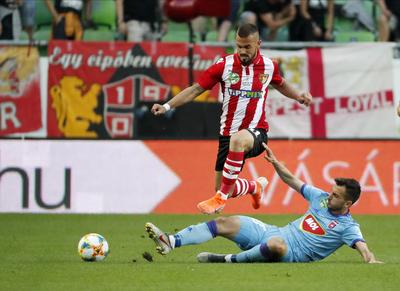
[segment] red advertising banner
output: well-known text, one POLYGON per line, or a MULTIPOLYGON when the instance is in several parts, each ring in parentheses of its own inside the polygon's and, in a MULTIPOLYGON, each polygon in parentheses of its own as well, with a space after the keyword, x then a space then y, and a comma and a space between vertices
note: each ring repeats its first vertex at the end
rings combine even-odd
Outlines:
MULTIPOLYGON (((400 214, 400 162, 399 141, 279 141, 271 140, 269 144, 279 160, 283 161, 293 174, 306 183, 311 184, 330 193, 335 177, 349 177, 357 179, 362 187, 362 193, 360 199, 351 209, 351 213, 362 214, 400 214)), ((181 183, 152 210, 157 213, 198 213, 196 207, 197 203, 210 197, 214 194, 214 165, 218 146, 216 141, 149 141, 144 143, 179 177, 181 183)), ((247 195, 236 199, 229 199, 223 212, 228 214, 237 213, 258 213, 262 214, 301 213, 307 209, 307 203, 304 198, 282 182, 272 166, 260 156, 246 161, 240 177, 254 179, 260 176, 266 176, 270 184, 265 189, 261 208, 255 211, 251 205, 251 199, 247 195)))
POLYGON ((39 65, 39 54, 37 48, 19 47, 8 47, 0 47, 0 136, 6 136, 10 134, 31 132, 42 128, 41 115, 40 82, 39 65))
MULTIPOLYGON (((148 42, 138 43, 116 42, 81 42, 51 41, 49 45, 48 118, 47 128, 49 137, 114 138, 133 138, 135 111, 141 102, 164 102, 188 86, 188 72, 189 62, 188 55, 189 45, 185 43, 166 43, 148 42)), ((224 49, 199 46, 194 47, 194 78, 224 54, 224 49)), ((206 92, 198 98, 216 100, 218 97, 218 87, 210 92, 206 92)))

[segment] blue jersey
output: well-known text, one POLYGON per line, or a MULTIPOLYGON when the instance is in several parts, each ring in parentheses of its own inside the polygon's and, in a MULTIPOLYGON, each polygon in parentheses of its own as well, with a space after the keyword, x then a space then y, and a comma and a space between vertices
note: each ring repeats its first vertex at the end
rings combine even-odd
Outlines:
POLYGON ((359 225, 352 217, 349 213, 342 215, 335 215, 331 213, 327 207, 328 193, 312 186, 304 184, 301 189, 301 193, 309 203, 309 210, 300 218, 279 229, 288 246, 289 251, 284 261, 300 262, 304 262, 320 260, 328 256, 344 244, 353 247, 356 242, 360 241, 364 241, 359 225))

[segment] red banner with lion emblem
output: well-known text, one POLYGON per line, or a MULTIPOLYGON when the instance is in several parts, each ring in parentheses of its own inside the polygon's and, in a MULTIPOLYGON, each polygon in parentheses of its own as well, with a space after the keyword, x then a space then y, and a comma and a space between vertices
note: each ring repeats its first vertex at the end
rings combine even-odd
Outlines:
MULTIPOLYGON (((185 43, 166 43, 148 42, 138 43, 116 42, 81 42, 51 41, 49 45, 48 116, 47 128, 49 137, 82 138, 133 138, 135 130, 135 117, 147 102, 158 102, 163 103, 184 89, 189 84, 188 75, 189 61, 188 57, 189 45, 185 43)), ((222 48, 218 48, 195 46, 193 59, 194 79, 226 52, 222 48)), ((206 92, 198 98, 216 101, 218 97, 218 87, 211 91, 206 92)))
POLYGON ((37 48, 19 47, 0 47, 0 136, 5 136, 17 133, 21 134, 31 132, 42 128, 41 113, 40 84, 39 63, 39 54, 37 48))

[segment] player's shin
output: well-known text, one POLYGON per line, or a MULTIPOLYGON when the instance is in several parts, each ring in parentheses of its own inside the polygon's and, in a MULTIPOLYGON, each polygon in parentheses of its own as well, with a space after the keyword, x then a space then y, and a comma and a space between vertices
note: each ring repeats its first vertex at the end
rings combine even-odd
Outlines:
POLYGON ((244 157, 244 152, 237 152, 229 151, 228 155, 225 162, 222 174, 222 182, 220 190, 222 199, 227 199, 233 190, 235 182, 238 178, 238 176, 241 171, 242 166, 244 157))
POLYGON ((271 250, 266 243, 261 244, 257 245, 250 249, 237 254, 238 255, 232 255, 232 259, 231 257, 232 262, 244 263, 261 262, 277 262, 280 260, 281 256, 277 253, 271 250))
POLYGON ((215 220, 212 220, 208 222, 190 226, 180 231, 174 235, 175 243, 175 247, 178 247, 188 245, 199 244, 215 238, 218 234, 217 228, 215 220))

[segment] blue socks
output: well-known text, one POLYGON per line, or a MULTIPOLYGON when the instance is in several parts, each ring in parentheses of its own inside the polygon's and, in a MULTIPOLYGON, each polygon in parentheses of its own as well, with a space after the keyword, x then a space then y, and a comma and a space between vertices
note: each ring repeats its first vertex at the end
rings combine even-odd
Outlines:
POLYGON ((186 245, 199 244, 207 241, 212 239, 216 237, 218 233, 217 230, 216 222, 213 220, 206 223, 202 223, 195 225, 190 226, 180 231, 174 235, 175 241, 175 247, 185 246, 186 245))

